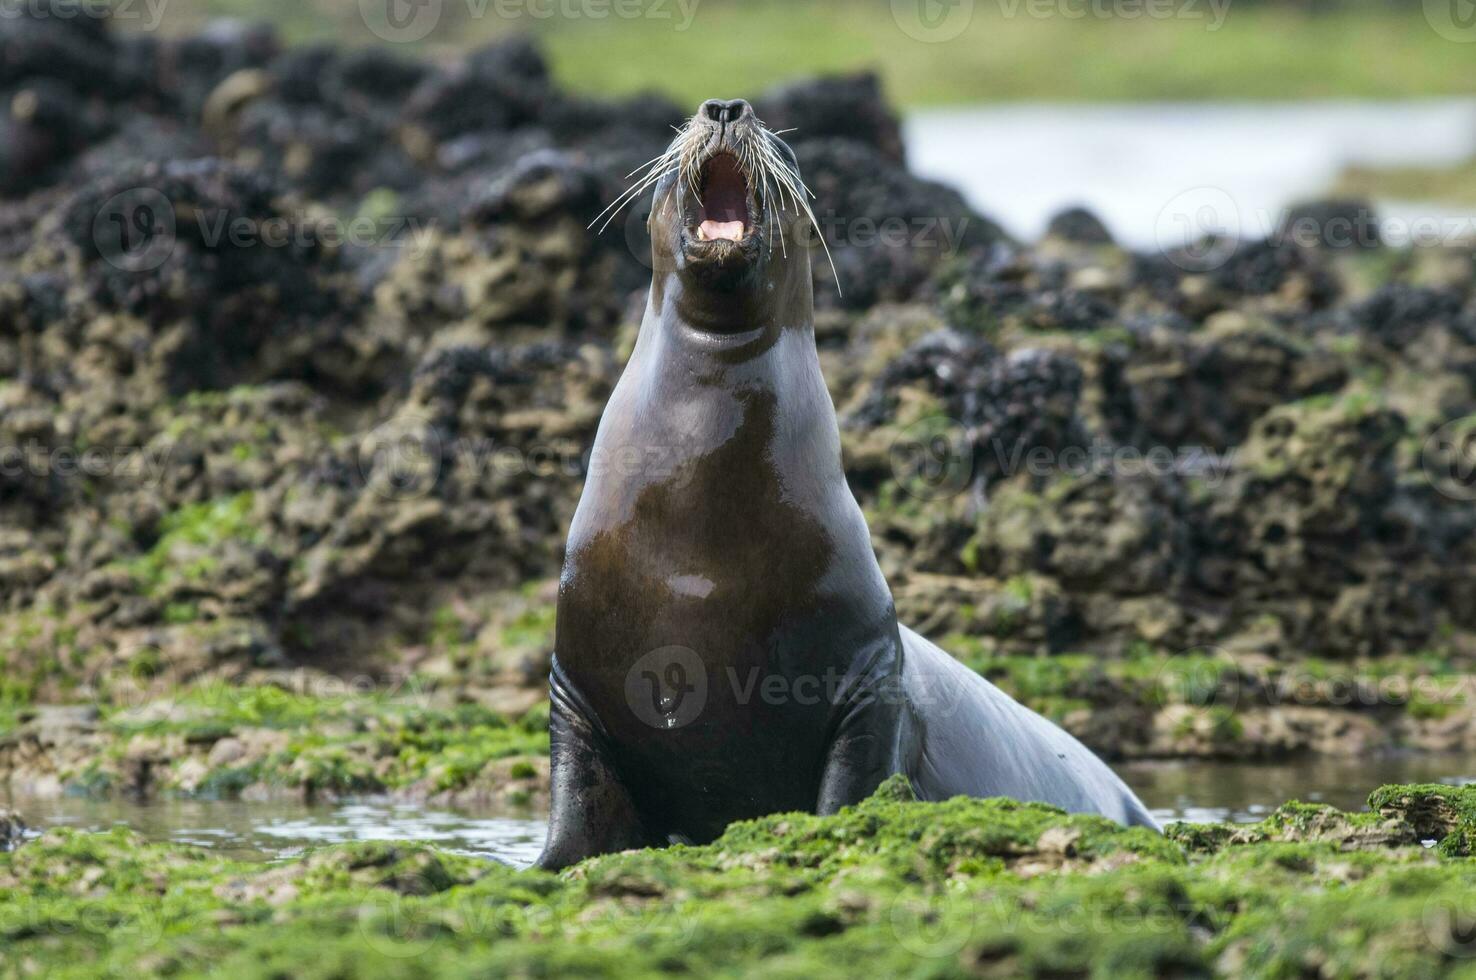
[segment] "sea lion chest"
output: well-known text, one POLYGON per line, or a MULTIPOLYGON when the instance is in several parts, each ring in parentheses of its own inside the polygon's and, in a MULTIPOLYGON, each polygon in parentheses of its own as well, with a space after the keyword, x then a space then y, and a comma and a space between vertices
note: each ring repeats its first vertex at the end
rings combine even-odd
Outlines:
MULTIPOLYGON (((652 405, 650 386, 628 388, 624 378, 603 419, 583 496, 571 530, 560 589, 556 644, 560 667, 591 707, 644 810, 669 816, 673 832, 696 838, 742 814, 811 807, 831 723, 833 697, 857 652, 894 630, 886 587, 859 588, 847 569, 855 562, 854 504, 842 480, 821 480, 796 462, 815 452, 806 422, 762 385, 692 385, 666 392, 652 405)), ((862 523, 860 544, 870 558, 862 523)))

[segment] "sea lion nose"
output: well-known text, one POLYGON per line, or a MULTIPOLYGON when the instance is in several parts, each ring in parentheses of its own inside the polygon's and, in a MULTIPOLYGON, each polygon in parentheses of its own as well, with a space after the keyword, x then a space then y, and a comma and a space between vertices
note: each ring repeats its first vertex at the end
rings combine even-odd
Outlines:
POLYGON ((705 102, 700 110, 702 115, 712 121, 724 124, 731 124, 753 114, 752 108, 748 102, 742 99, 730 100, 723 100, 713 99, 705 102))

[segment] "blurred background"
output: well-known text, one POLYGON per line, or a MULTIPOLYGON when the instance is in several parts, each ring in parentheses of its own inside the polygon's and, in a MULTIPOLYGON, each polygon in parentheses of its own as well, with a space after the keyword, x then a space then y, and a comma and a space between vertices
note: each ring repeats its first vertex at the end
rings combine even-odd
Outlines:
POLYGON ((414 0, 296 3, 289 0, 138 0, 120 5, 126 27, 176 33, 197 30, 213 18, 234 17, 269 21, 288 43, 384 44, 440 61, 509 34, 534 35, 558 83, 575 91, 609 96, 656 92, 688 107, 715 93, 752 94, 814 74, 874 71, 907 121, 907 143, 917 172, 949 180, 1016 234, 1039 235, 1053 211, 1078 202, 1096 208, 1125 239, 1143 247, 1184 236, 1195 223, 1231 229, 1239 219, 1266 224, 1272 211, 1300 198, 1337 191, 1377 199, 1397 218, 1465 218, 1476 212, 1476 122, 1470 73, 1476 18, 1465 0, 1056 0, 628 0, 414 0), (1199 200, 1173 203, 1163 188, 1183 191, 1186 178, 1226 191, 1247 214, 1210 214, 1199 200))
POLYGON ((561 552, 600 413, 634 340, 650 275, 641 199, 601 233, 590 225, 703 98, 746 96, 795 149, 835 266, 815 255, 816 339, 842 429, 848 475, 904 620, 1111 759, 1163 818, 1254 820, 1292 794, 1356 808, 1377 783, 1476 777, 1476 75, 1476 8, 1468 1, 1202 0, 217 0, 0 0, 0 790, 36 822, 131 825, 265 852, 329 838, 444 832, 458 847, 524 862, 537 847, 547 795, 547 677, 561 552))

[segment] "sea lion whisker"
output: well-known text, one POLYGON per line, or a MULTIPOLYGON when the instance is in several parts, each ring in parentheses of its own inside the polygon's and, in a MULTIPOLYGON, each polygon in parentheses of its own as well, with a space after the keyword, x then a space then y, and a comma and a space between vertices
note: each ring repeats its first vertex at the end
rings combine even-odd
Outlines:
MULTIPOLYGON (((649 167, 646 174, 619 195, 614 202, 596 216, 587 227, 591 227, 613 209, 616 213, 632 197, 638 195, 649 186, 663 178, 671 169, 673 149, 669 146, 666 151, 632 171, 625 179, 629 179, 645 167, 649 167)), ((608 220, 601 230, 608 226, 608 220)))
POLYGON ((779 158, 772 142, 765 141, 764 148, 780 166, 780 178, 783 184, 789 191, 797 212, 802 212, 810 221, 815 230, 834 277, 838 295, 844 295, 833 257, 830 252, 817 218, 805 195, 814 198, 814 194, 803 181, 795 170, 787 165, 779 158))
MULTIPOLYGON (((771 190, 771 179, 768 166, 762 155, 760 147, 749 141, 743 147, 745 169, 754 175, 750 179, 754 186, 755 197, 759 200, 768 224, 768 241, 771 249, 773 244, 777 215, 773 213, 777 203, 771 190)), ((787 247, 782 233, 780 237, 781 253, 787 258, 787 247)))
POLYGON ((643 170, 671 155, 669 147, 667 150, 648 160, 639 165, 626 175, 624 179, 628 180, 643 170))
POLYGON ((835 295, 844 295, 840 283, 840 275, 835 268, 835 259, 830 250, 830 245, 825 244, 825 235, 821 231, 821 224, 806 197, 815 198, 815 194, 790 164, 774 149, 779 137, 767 130, 762 130, 766 137, 762 144, 763 149, 778 173, 779 181, 789 193, 797 214, 803 213, 810 221, 825 253, 825 259, 831 268, 831 275, 835 277, 835 295))
MULTIPOLYGON (((780 222, 782 214, 782 201, 778 193, 777 176, 774 172, 764 144, 760 143, 750 148, 756 160, 756 167, 760 176, 765 209, 774 212, 771 216, 769 224, 769 242, 772 247, 776 227, 780 222)), ((781 230, 779 234, 781 252, 787 259, 787 242, 781 230)))
POLYGON ((610 205, 597 215, 586 227, 591 228, 603 218, 606 219, 596 234, 602 234, 623 208, 646 190, 658 183, 673 171, 669 168, 663 171, 654 167, 645 176, 621 193, 610 205))
POLYGON ((654 168, 630 187, 626 188, 609 206, 598 214, 591 222, 591 226, 612 211, 616 211, 655 180, 659 180, 665 172, 654 168))
POLYGON ((795 176, 792 171, 771 145, 766 144, 761 148, 774 174, 776 182, 781 189, 788 191, 791 201, 795 206, 796 214, 801 210, 795 185, 795 176))

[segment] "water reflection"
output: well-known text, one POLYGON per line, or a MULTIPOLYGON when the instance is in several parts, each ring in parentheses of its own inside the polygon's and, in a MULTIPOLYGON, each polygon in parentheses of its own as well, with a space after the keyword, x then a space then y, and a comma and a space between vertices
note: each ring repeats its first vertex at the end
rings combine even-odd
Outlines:
POLYGON ((1368 794, 1383 784, 1441 782, 1453 784, 1476 782, 1476 755, 1403 754, 1371 758, 1316 758, 1274 763, 1216 762, 1181 760, 1125 763, 1114 766, 1160 820, 1253 822, 1261 819, 1289 799, 1328 804, 1350 811, 1363 811, 1368 794))
POLYGON ((160 801, 145 803, 64 798, 48 800, 16 799, 10 803, 23 815, 33 834, 54 826, 101 830, 120 825, 130 827, 149 839, 208 847, 245 860, 270 860, 292 857, 313 846, 353 841, 404 840, 434 845, 449 852, 495 859, 520 867, 530 865, 541 849, 547 824, 532 814, 513 816, 474 815, 385 800, 362 800, 334 805, 309 806, 291 802, 160 801))

